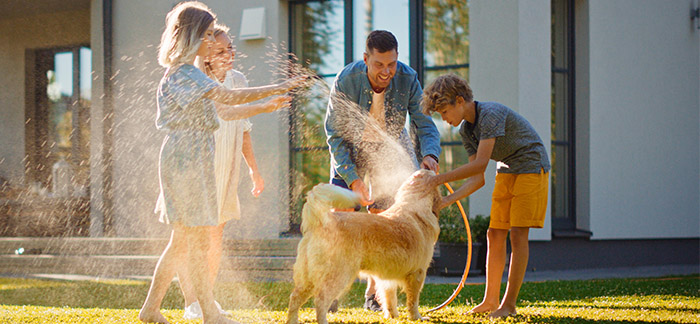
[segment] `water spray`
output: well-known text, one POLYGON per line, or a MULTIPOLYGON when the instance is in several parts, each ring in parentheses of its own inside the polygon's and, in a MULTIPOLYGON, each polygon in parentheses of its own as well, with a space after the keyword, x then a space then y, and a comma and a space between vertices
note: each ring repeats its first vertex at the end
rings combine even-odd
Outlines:
MULTIPOLYGON (((469 268, 471 263, 472 251, 472 243, 471 232, 466 214, 460 201, 458 199, 456 202, 462 216, 467 234, 467 259, 464 271, 460 282, 457 287, 452 294, 448 299, 438 306, 426 311, 426 313, 430 313, 441 309, 445 307, 451 303, 457 296, 465 285, 466 280, 468 276, 469 268)), ((444 184, 450 194, 455 193, 451 187, 448 183, 444 184)))

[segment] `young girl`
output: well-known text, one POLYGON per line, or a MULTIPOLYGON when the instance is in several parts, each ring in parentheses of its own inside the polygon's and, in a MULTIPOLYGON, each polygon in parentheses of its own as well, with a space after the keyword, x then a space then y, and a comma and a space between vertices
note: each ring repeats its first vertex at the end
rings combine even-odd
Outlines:
MULTIPOLYGON (((240 210, 237 190, 242 156, 249 168, 249 174, 253 183, 252 194, 256 197, 260 195, 264 188, 264 182, 258 171, 253 151, 250 133, 252 125, 245 117, 251 116, 259 113, 273 111, 288 104, 292 98, 286 96, 276 97, 265 103, 257 104, 239 105, 233 114, 237 118, 242 118, 228 121, 220 120, 220 128, 214 133, 215 139, 215 171, 218 205, 219 225, 211 228, 209 249, 207 257, 209 263, 208 274, 209 283, 213 286, 217 276, 221 259, 223 231, 225 223, 230 220, 240 218, 240 210)), ((214 42, 210 54, 204 62, 204 70, 209 77, 230 89, 247 87, 248 83, 244 75, 240 72, 232 69, 235 54, 231 40, 227 34, 229 27, 217 24, 214 29, 214 42)), ((184 319, 190 319, 201 318, 202 314, 201 308, 194 291, 185 273, 177 272, 185 299, 185 306, 184 319)), ((226 314, 217 302, 215 302, 221 314, 226 314)))
POLYGON ((166 16, 166 27, 161 39, 158 61, 167 70, 159 86, 157 93, 158 108, 156 126, 166 132, 161 149, 159 164, 160 193, 156 210, 160 212, 160 221, 173 225, 170 241, 159 259, 147 297, 139 313, 139 319, 144 322, 169 323, 159 310, 162 300, 179 265, 183 264, 191 279, 197 299, 201 304, 204 323, 237 323, 222 316, 216 308, 210 283, 207 279, 207 267, 206 253, 209 248, 210 228, 219 224, 214 171, 214 132, 219 126, 217 115, 226 120, 232 118, 237 107, 220 105, 215 107, 212 101, 230 105, 242 104, 285 92, 304 82, 300 77, 283 83, 260 87, 228 90, 209 78, 199 69, 194 66, 196 59, 206 57, 213 42, 215 16, 204 4, 192 1, 178 4, 166 16))

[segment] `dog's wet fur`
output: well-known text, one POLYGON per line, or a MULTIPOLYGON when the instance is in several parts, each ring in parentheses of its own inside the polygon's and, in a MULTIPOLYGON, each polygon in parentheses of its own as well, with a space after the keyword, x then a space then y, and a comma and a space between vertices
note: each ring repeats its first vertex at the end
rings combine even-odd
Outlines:
POLYGON ((293 324, 298 323, 298 310, 310 297, 314 295, 317 320, 320 324, 327 324, 327 312, 333 300, 339 298, 349 287, 358 275, 374 277, 377 284, 377 298, 382 307, 384 318, 397 317, 397 289, 401 287, 406 294, 408 315, 412 320, 423 319, 418 310, 419 297, 433 253, 434 245, 439 235, 438 214, 437 210, 441 197, 437 188, 428 186, 425 175, 435 175, 432 171, 418 170, 402 184, 391 207, 380 214, 370 214, 362 212, 332 212, 333 208, 347 208, 355 206, 359 200, 356 193, 330 184, 319 184, 309 192, 302 213, 302 231, 303 237, 298 246, 297 257, 294 267, 294 289, 290 297, 287 323, 293 324))

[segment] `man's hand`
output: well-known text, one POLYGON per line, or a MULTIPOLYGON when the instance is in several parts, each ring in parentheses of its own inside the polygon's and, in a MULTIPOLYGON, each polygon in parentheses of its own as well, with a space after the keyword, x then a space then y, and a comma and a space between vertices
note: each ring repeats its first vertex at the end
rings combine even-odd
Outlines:
POLYGON ((436 173, 440 172, 439 171, 439 165, 438 163, 433 157, 428 155, 424 157, 422 162, 421 164, 421 168, 422 168, 434 171, 436 173))
POLYGON ((373 203, 375 201, 371 200, 370 201, 369 192, 363 181, 359 179, 355 179, 350 185, 351 190, 357 194, 360 198, 360 204, 363 206, 367 206, 373 203))

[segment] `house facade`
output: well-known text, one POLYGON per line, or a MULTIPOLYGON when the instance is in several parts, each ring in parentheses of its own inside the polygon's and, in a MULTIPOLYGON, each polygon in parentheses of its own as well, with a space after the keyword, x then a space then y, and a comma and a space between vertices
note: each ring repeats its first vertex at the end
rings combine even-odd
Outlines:
MULTIPOLYGON (((255 86, 280 80, 288 50, 329 84, 344 65, 363 56, 365 34, 372 29, 390 29, 399 39, 399 59, 414 67, 424 85, 440 74, 452 72, 469 79, 477 101, 498 101, 521 113, 532 123, 548 147, 552 162, 550 206, 545 227, 531 232, 533 268, 561 268, 578 264, 565 258, 574 251, 600 253, 579 266, 614 266, 673 263, 698 264, 700 229, 700 17, 692 18, 700 5, 697 0, 656 1, 652 0, 530 0, 526 1, 348 0, 344 1, 240 0, 206 0, 221 22, 231 27, 237 54, 235 64, 255 86), (562 261, 552 261, 554 252, 562 261)), ((153 210, 158 191, 158 155, 163 134, 155 129, 155 89, 165 69, 157 65, 156 54, 166 14, 178 1, 76 0, 31 2, 8 0, 0 5, 0 178, 12 186, 53 190, 57 163, 64 161, 69 165, 71 193, 89 200, 90 217, 89 236, 160 237, 167 234, 168 227, 158 222, 153 210)), ((255 155, 267 186, 259 199, 249 195, 250 180, 243 174, 239 192, 243 209, 242 218, 226 226, 226 235, 233 238, 275 238, 295 232, 302 195, 312 184, 328 180, 328 155, 319 125, 323 117, 326 88, 319 86, 306 98, 297 100, 293 109, 252 117, 255 155)), ((454 130, 435 117, 443 138, 442 170, 448 170, 467 161, 454 130)), ((469 215, 488 214, 496 164, 487 170, 487 185, 468 199, 469 215)))

